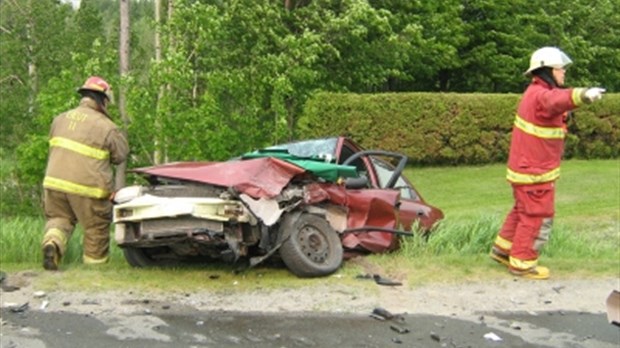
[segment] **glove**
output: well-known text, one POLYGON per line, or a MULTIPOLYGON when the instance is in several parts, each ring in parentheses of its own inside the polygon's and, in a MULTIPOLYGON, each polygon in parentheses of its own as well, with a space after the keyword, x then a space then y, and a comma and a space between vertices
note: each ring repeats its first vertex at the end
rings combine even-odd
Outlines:
POLYGON ((584 96, 587 101, 592 102, 601 99, 606 90, 602 88, 594 87, 595 88, 590 88, 585 91, 584 96))

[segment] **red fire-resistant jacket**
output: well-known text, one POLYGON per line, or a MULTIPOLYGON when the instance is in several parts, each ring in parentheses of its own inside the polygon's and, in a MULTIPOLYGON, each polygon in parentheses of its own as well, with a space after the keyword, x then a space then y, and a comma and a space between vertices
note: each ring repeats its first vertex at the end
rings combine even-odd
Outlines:
POLYGON ((583 96, 585 89, 581 88, 566 89, 554 87, 538 77, 534 77, 531 83, 526 90, 519 104, 513 127, 508 163, 507 180, 514 184, 534 184, 554 181, 559 177, 561 157, 563 153, 566 130, 566 113, 584 103, 583 96))

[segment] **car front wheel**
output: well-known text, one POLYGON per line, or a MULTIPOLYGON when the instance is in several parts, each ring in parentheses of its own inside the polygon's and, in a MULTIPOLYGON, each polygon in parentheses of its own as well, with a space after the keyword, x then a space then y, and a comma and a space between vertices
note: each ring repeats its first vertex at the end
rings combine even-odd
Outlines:
POLYGON ((323 217, 316 215, 305 213, 300 214, 293 214, 286 217, 281 227, 281 232, 287 237, 280 248, 280 255, 283 261, 292 273, 300 277, 316 277, 328 275, 334 272, 340 267, 343 257, 343 249, 339 235, 323 217))
POLYGON ((160 266, 166 266, 170 264, 170 261, 165 261, 160 259, 159 255, 163 253, 167 248, 163 247, 148 248, 132 247, 123 247, 123 253, 127 262, 134 267, 140 268, 144 268, 160 266))

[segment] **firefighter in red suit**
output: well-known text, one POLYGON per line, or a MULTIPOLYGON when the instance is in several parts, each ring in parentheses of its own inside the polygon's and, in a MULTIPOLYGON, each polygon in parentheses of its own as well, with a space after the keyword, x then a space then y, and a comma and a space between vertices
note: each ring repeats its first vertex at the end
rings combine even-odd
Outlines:
POLYGON ((491 258, 507 266, 510 272, 514 275, 532 279, 548 279, 550 274, 549 269, 538 265, 539 250, 547 241, 550 235, 554 214, 554 204, 555 182, 560 176, 560 165, 567 129, 566 125, 568 113, 583 104, 601 99, 605 90, 601 88, 563 88, 565 71, 566 66, 572 62, 566 54, 556 47, 544 47, 535 51, 531 56, 529 69, 524 73, 532 79, 521 99, 514 122, 508 161, 507 179, 513 187, 514 204, 495 240, 490 253, 491 258))

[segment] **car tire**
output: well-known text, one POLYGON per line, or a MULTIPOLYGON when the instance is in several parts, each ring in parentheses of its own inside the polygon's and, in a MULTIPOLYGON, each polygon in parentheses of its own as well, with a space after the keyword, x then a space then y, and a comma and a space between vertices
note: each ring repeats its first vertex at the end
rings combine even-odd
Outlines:
POLYGON ((142 268, 158 266, 162 265, 160 261, 153 258, 149 252, 151 248, 125 247, 123 247, 124 256, 127 262, 132 266, 138 268, 142 268))
POLYGON ((286 217, 280 227, 285 239, 280 249, 280 256, 290 271, 300 277, 318 277, 328 275, 336 271, 341 266, 343 257, 343 248, 339 235, 323 217, 317 215, 306 213, 300 214, 291 214, 286 217))

